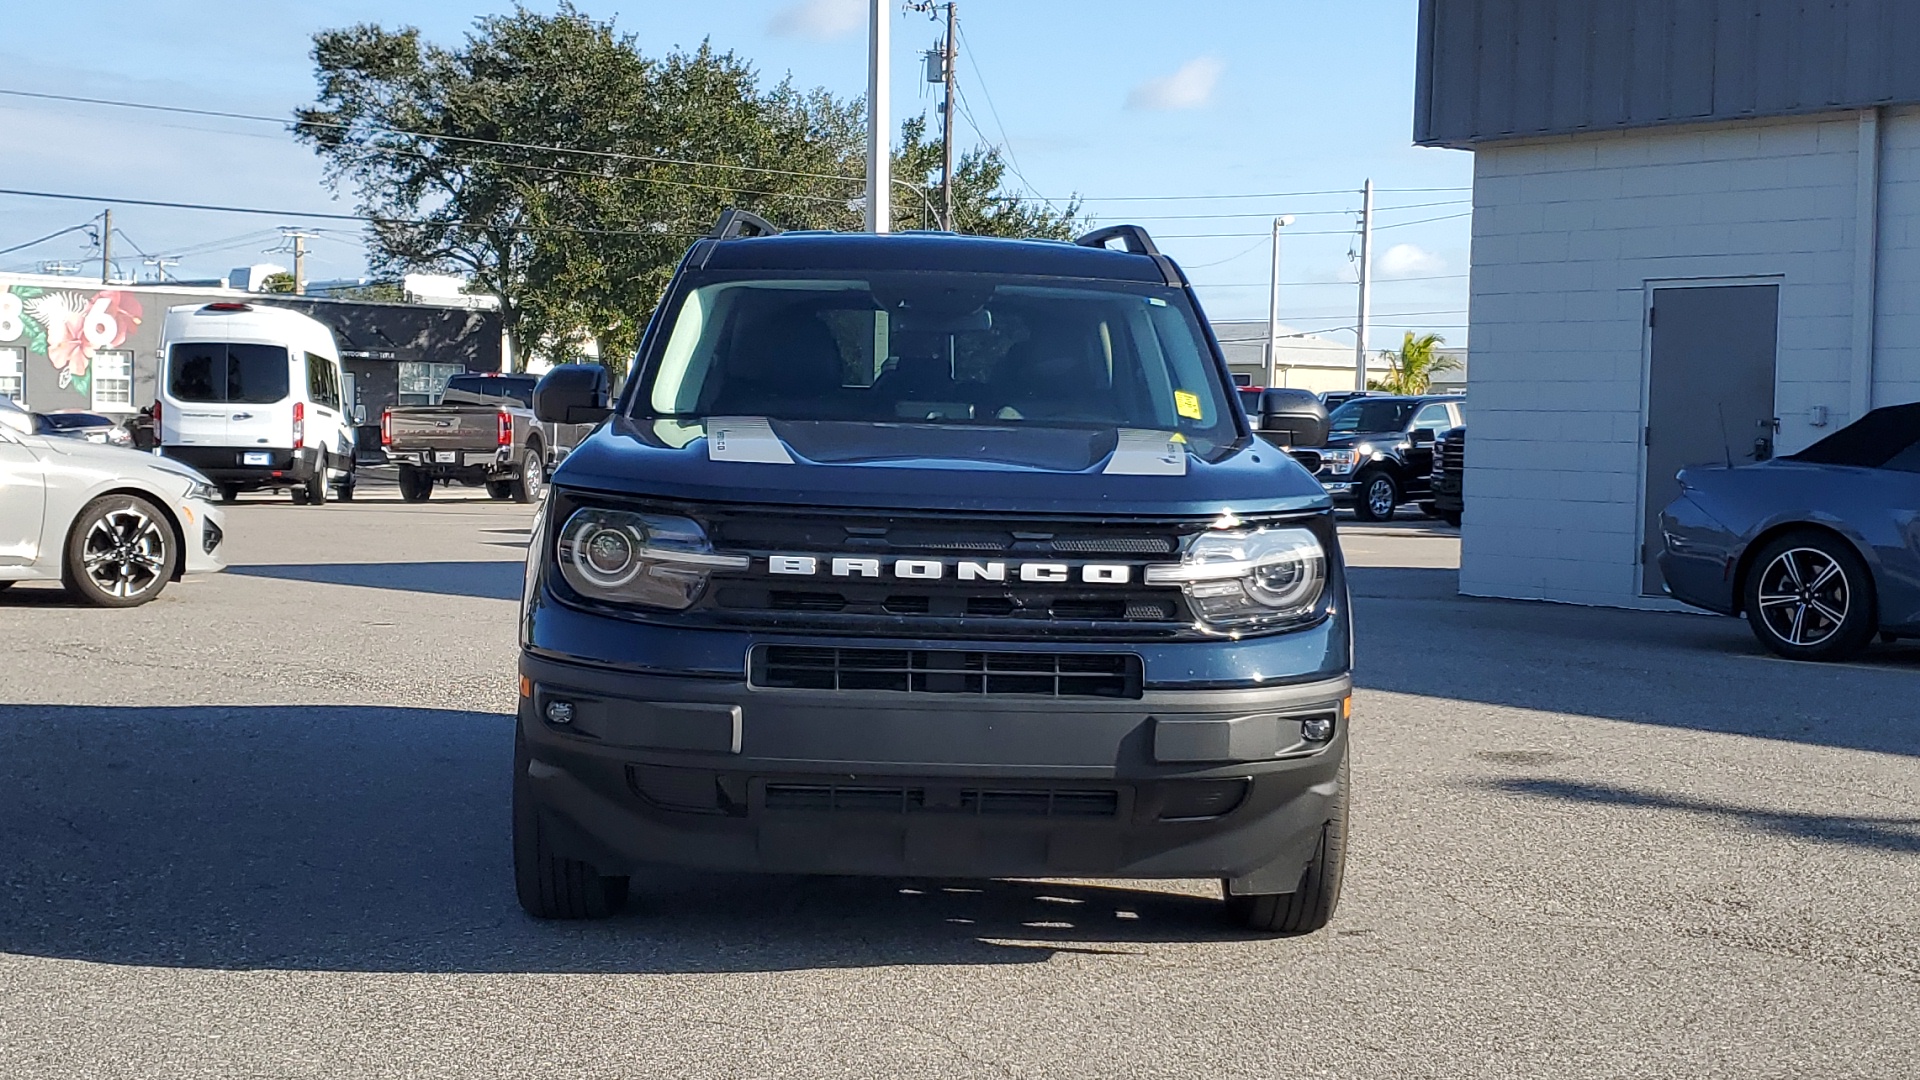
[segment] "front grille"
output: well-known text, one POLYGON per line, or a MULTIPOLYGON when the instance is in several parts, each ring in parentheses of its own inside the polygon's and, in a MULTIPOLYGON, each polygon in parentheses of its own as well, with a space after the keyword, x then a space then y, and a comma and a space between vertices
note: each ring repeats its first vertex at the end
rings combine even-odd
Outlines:
POLYGON ((1120 654, 881 649, 767 645, 752 650, 749 667, 752 685, 763 688, 837 691, 862 690, 914 693, 982 695, 1025 695, 1139 699, 1142 692, 1141 662, 1136 655, 1120 654))
POLYGON ((1461 433, 1450 437, 1444 437, 1436 443, 1434 455, 1434 467, 1433 471, 1435 475, 1448 474, 1458 476, 1464 469, 1465 435, 1461 433))
POLYGON ((981 788, 943 789, 922 787, 777 783, 765 786, 764 807, 771 811, 901 814, 937 813, 985 817, 1080 818, 1113 818, 1119 814, 1120 793, 1113 789, 987 789, 981 788))

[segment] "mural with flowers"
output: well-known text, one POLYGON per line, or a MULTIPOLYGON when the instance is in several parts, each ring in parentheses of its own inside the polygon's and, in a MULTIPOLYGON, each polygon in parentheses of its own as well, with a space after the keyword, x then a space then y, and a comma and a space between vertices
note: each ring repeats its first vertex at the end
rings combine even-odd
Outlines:
POLYGON ((140 325, 143 309, 136 295, 121 290, 79 291, 13 285, 0 291, 0 345, 22 345, 30 363, 35 357, 52 365, 60 388, 84 394, 90 390, 93 358, 99 350, 119 348, 140 325))

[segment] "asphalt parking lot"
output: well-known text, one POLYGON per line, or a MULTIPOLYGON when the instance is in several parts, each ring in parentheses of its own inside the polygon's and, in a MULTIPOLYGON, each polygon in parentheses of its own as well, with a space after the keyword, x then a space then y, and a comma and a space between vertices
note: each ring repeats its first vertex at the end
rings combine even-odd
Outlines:
POLYGON ((0 595, 7 658, 0 684, 0 1076, 1472 1077, 1906 1077, 1920 1074, 1920 647, 1882 646, 1850 666, 1799 667, 1767 657, 1733 620, 1461 599, 1453 594, 1454 533, 1423 522, 1345 529, 1357 597, 1356 809, 1345 899, 1333 929, 1301 940, 1259 939, 1225 922, 1214 883, 1063 883, 741 878, 662 872, 616 921, 590 925, 535 924, 514 905, 506 850, 515 612, 530 510, 459 489, 414 506, 371 484, 356 503, 309 509, 255 498, 229 509, 230 573, 173 587, 155 604, 122 612, 75 608, 42 586, 0 595))

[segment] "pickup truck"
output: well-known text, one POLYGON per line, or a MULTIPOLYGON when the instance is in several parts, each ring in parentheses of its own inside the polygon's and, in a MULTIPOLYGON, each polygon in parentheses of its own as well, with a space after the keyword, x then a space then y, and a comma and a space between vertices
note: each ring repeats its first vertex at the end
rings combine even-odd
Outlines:
POLYGON ((403 501, 420 502, 430 498, 436 482, 458 482, 468 485, 484 484, 491 497, 525 503, 538 501, 545 487, 545 478, 590 429, 590 424, 541 424, 530 409, 536 376, 525 374, 469 373, 450 376, 438 405, 397 407, 386 410, 382 418, 382 443, 391 461, 399 466, 399 486, 403 501))

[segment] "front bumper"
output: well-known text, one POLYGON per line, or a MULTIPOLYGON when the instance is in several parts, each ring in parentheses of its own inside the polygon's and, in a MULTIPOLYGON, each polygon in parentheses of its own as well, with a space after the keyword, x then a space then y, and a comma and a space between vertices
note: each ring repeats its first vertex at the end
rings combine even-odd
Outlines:
POLYGON ((1337 476, 1324 471, 1317 477, 1336 506, 1347 507, 1352 505, 1356 497, 1355 487, 1350 473, 1337 476))
POLYGON ((1223 877, 1236 892, 1286 892, 1295 887, 1329 817, 1346 745, 1347 676, 1252 689, 1147 691, 1140 700, 763 689, 735 680, 643 674, 559 662, 524 652, 518 726, 524 749, 525 788, 558 852, 619 874, 656 862, 727 871, 978 877, 1223 877), (1333 719, 1332 738, 1310 744, 1301 735, 1302 718, 1333 719), (570 705, 570 723, 548 722, 548 705, 570 705))
POLYGON ((187 499, 175 505, 184 541, 182 575, 216 573, 225 569, 225 516, 217 507, 200 499, 187 499))
POLYGON ((312 477, 319 466, 319 448, 291 449, 170 445, 163 447, 163 455, 193 467, 216 484, 246 489, 302 484, 312 477))

